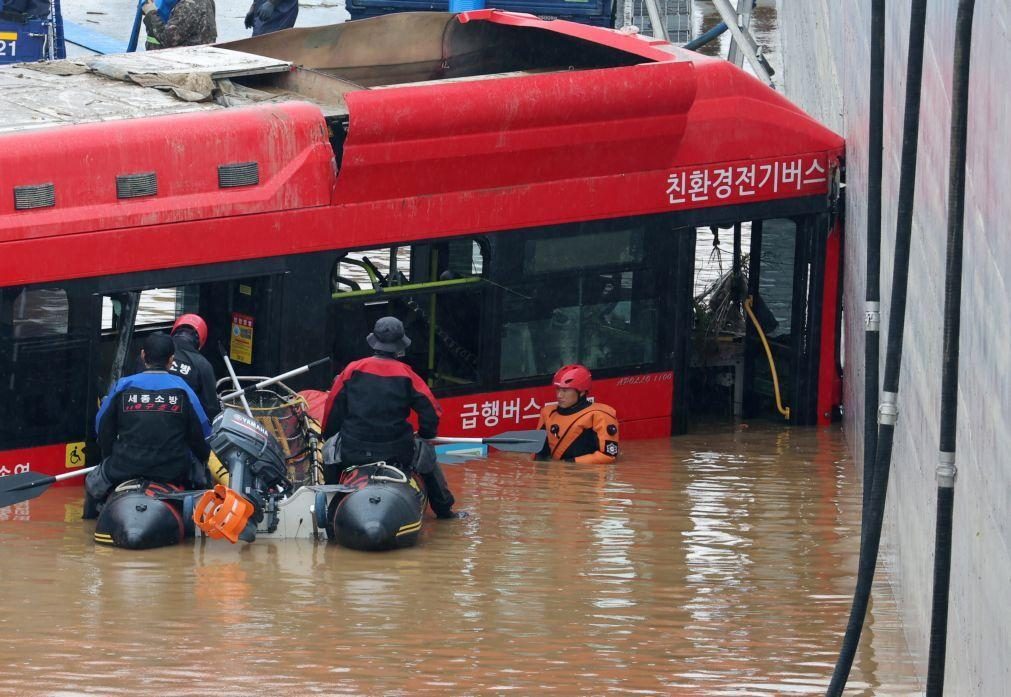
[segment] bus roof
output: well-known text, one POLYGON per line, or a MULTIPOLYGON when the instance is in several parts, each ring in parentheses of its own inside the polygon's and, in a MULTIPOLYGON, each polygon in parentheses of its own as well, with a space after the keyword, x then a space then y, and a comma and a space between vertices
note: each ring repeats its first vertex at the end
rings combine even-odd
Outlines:
MULTIPOLYGON (((492 10, 463 13, 405 13, 327 27, 295 29, 225 44, 0 68, 0 135, 0 244, 11 243, 0 256, 0 284, 24 273, 11 273, 6 262, 38 253, 23 243, 60 236, 329 206, 330 214, 393 236, 398 225, 420 237, 804 197, 827 197, 844 142, 783 97, 730 63, 616 31, 492 10)), ((133 268, 125 257, 116 266, 106 256, 102 272, 133 268)), ((62 273, 85 276, 89 270, 69 265, 62 273)))
POLYGON ((675 59, 669 44, 565 22, 547 22, 528 16, 489 10, 458 14, 428 12, 386 16, 344 24, 285 31, 214 46, 200 46, 17 65, 0 70, 0 134, 45 127, 213 110, 259 103, 298 100, 314 102, 327 114, 347 113, 343 95, 355 90, 518 76, 545 72, 612 67, 675 59))

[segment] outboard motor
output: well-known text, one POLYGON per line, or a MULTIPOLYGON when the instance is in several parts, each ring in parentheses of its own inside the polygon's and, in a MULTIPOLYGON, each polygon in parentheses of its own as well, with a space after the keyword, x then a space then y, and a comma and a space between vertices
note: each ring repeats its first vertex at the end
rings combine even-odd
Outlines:
POLYGON ((276 440, 258 421, 235 409, 226 408, 213 422, 209 444, 229 473, 229 488, 218 484, 213 490, 206 493, 196 507, 195 518, 197 525, 211 537, 225 537, 234 543, 239 539, 249 542, 254 540, 258 526, 266 519, 267 530, 272 532, 277 526, 277 512, 276 501, 288 487, 285 458, 276 440))

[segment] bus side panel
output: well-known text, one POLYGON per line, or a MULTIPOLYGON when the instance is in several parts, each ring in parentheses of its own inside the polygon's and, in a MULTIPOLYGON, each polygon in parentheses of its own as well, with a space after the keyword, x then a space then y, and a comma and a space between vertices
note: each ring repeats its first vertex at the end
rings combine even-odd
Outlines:
POLYGON ((834 415, 841 403, 842 385, 838 368, 839 362, 838 344, 839 340, 841 268, 842 226, 838 219, 830 232, 826 243, 825 256, 825 272, 819 352, 820 356, 817 395, 817 424, 824 425, 831 423, 834 415))
POLYGON ((298 102, 209 112, 76 125, 0 136, 0 215, 0 242, 68 235, 76 233, 321 206, 328 204, 335 177, 334 155, 320 109, 298 102), (9 193, 13 187, 51 183, 56 203, 51 207, 16 211, 14 198, 9 193), (154 176, 154 193, 124 199, 118 190, 117 176, 154 176), (218 168, 241 165, 256 166, 254 182, 246 185, 222 185, 218 168), (59 164, 72 162, 87 166, 64 167, 59 164))
POLYGON ((655 418, 621 422, 621 437, 623 441, 660 438, 668 438, 671 433, 671 419, 668 417, 655 418))
MULTIPOLYGON (((12 475, 33 472, 48 475, 59 475, 78 468, 84 464, 83 453, 83 443, 61 443, 53 445, 0 451, 0 476, 12 475)), ((70 479, 68 483, 83 484, 83 479, 70 479)))
MULTIPOLYGON (((439 431, 442 436, 485 437, 510 430, 536 429, 541 408, 554 402, 554 388, 549 385, 539 387, 500 391, 440 399, 443 413, 439 431)), ((663 437, 668 435, 671 413, 671 396, 673 377, 672 372, 657 372, 594 381, 591 395, 595 400, 613 407, 622 426, 622 437, 629 438, 663 437)))

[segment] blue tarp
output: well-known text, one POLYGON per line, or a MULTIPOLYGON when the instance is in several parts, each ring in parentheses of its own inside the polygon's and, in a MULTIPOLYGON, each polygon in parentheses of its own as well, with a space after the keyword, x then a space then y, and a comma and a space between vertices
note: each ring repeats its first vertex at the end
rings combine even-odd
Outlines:
POLYGON ((125 41, 113 38, 100 33, 85 26, 64 20, 64 35, 67 42, 100 54, 110 54, 126 52, 127 45, 125 41))

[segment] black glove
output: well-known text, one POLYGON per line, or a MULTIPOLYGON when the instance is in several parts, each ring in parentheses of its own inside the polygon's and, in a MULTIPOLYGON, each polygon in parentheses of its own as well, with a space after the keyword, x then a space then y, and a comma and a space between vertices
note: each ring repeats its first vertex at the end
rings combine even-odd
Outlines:
POLYGON ((249 11, 245 16, 244 23, 245 28, 249 29, 253 27, 254 21, 254 13, 252 7, 249 11))
POLYGON ((269 1, 263 3, 259 8, 257 12, 257 17, 264 22, 269 20, 273 14, 275 9, 273 3, 269 1))

